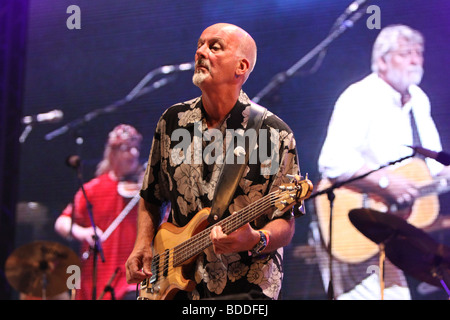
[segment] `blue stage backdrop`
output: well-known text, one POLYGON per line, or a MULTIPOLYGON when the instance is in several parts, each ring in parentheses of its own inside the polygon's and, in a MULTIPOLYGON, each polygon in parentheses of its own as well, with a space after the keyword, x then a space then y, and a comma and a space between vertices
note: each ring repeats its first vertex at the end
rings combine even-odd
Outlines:
MULTIPOLYGON (((107 133, 119 123, 130 123, 144 135, 142 161, 146 161, 157 121, 162 112, 171 105, 200 95, 200 90, 191 83, 192 71, 176 73, 169 83, 109 112, 100 113, 86 120, 85 115, 120 101, 151 71, 159 67, 193 61, 198 38, 204 28, 216 22, 229 22, 240 26, 252 34, 258 46, 258 60, 254 72, 243 88, 252 99, 278 74, 290 68, 327 37, 335 21, 350 4, 351 0, 225 0, 159 1, 147 0, 113 1, 103 0, 30 0, 24 107, 24 116, 59 109, 65 114, 61 122, 37 124, 29 131, 25 128, 21 146, 20 181, 16 247, 34 240, 48 240, 61 242, 76 250, 76 244, 63 240, 54 232, 53 225, 57 216, 70 200, 77 188, 75 172, 64 163, 68 155, 77 154, 82 158, 84 180, 94 177, 95 166, 101 159, 107 133), (71 15, 67 10, 71 4, 80 8, 80 29, 68 29, 67 22, 71 15), (85 119, 62 134, 52 135, 57 129, 81 119, 85 119), (33 209, 40 214, 32 215, 33 209)), ((311 180, 316 183, 319 179, 317 161, 335 100, 348 85, 369 73, 372 43, 380 30, 367 28, 370 14, 364 13, 360 20, 331 43, 321 63, 313 73, 316 57, 259 102, 287 122, 296 135, 302 174, 308 173, 311 180)), ((450 41, 450 3, 445 0, 424 1, 420 0, 368 1, 380 8, 381 27, 397 23, 407 24, 421 31, 426 38, 424 89, 431 98, 433 116, 441 134, 444 150, 450 150, 450 92, 447 87, 450 82, 450 41)), ((296 220, 296 235, 285 251, 286 261, 282 299, 326 299, 326 293, 318 267, 318 259, 308 241, 309 226, 315 214, 312 202, 306 202, 307 215, 296 220)), ((441 198, 443 216, 447 214, 450 201, 444 194, 441 198)))

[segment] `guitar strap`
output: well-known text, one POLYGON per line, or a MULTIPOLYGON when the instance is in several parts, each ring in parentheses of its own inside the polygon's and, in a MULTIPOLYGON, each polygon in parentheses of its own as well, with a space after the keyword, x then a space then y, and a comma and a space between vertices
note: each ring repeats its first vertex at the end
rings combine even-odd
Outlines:
MULTIPOLYGON (((410 119, 412 132, 413 138, 413 146, 416 147, 421 147, 422 145, 418 130, 417 125, 413 111, 412 107, 410 111, 410 119)), ((415 157, 420 159, 425 160, 425 157, 422 155, 416 152, 415 157)))
POLYGON ((245 149, 239 146, 234 149, 234 141, 230 141, 229 146, 226 152, 226 157, 220 173, 218 182, 216 186, 213 202, 208 220, 210 224, 212 224, 220 220, 223 214, 229 205, 250 157, 250 153, 254 151, 260 129, 266 113, 268 109, 251 102, 250 114, 247 124, 246 130, 254 129, 256 134, 249 134, 249 141, 244 143, 245 149))
POLYGON ((418 146, 418 147, 422 146, 421 141, 418 130, 414 115, 412 107, 409 114, 410 116, 411 125, 413 137, 413 145, 414 147, 418 146))

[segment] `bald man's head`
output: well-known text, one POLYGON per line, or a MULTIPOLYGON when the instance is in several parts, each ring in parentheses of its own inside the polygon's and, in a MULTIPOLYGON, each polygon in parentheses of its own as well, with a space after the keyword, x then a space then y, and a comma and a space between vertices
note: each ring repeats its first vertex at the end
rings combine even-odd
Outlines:
POLYGON ((255 42, 253 38, 246 31, 239 27, 235 25, 227 23, 218 23, 208 27, 203 31, 202 35, 207 34, 219 34, 226 35, 226 37, 229 41, 227 42, 234 47, 236 57, 240 59, 247 64, 247 69, 244 75, 243 79, 243 83, 247 80, 250 74, 253 70, 256 63, 257 55, 257 47, 255 42))
POLYGON ((256 43, 249 33, 237 26, 230 24, 224 23, 219 24, 224 28, 229 28, 235 34, 238 39, 240 45, 239 46, 237 54, 247 59, 250 63, 249 70, 246 75, 246 80, 249 75, 253 70, 256 63, 257 57, 257 48, 256 43))

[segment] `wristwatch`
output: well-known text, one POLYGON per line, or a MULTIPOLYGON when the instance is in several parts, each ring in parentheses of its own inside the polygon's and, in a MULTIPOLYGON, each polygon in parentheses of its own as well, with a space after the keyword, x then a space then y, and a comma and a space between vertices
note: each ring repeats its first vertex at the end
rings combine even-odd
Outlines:
POLYGON ((249 251, 249 255, 254 256, 256 256, 260 254, 266 247, 268 243, 268 240, 264 232, 260 231, 258 231, 260 235, 260 239, 259 241, 251 251, 249 251))

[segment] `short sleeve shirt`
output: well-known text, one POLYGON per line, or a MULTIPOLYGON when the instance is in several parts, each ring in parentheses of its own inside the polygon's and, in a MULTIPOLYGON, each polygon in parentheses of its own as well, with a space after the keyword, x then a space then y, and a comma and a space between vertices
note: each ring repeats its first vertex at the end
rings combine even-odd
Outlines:
MULTIPOLYGON (((225 159, 226 150, 233 141, 233 134, 245 131, 249 115, 251 102, 245 93, 241 92, 240 96, 232 110, 218 129, 208 130, 206 119, 201 97, 174 105, 165 111, 158 122, 154 136, 146 173, 144 178, 141 195, 147 202, 160 206, 170 202, 171 208, 168 221, 179 227, 183 227, 202 209, 211 207, 217 182, 225 159)), ((252 292, 256 291, 272 299, 277 299, 281 287, 283 250, 281 248, 271 254, 252 257, 246 252, 216 255, 211 247, 200 254, 195 265, 195 279, 198 284, 191 298, 201 298, 252 292)), ((251 156, 231 202, 223 217, 240 210, 266 195, 277 186, 290 181, 286 175, 300 174, 297 159, 297 153, 294 136, 290 128, 277 116, 268 112, 259 131, 258 142, 251 156)), ((275 209, 251 224, 256 228, 261 228, 271 220, 281 218, 288 219, 292 218, 292 212, 282 212, 275 209)))

